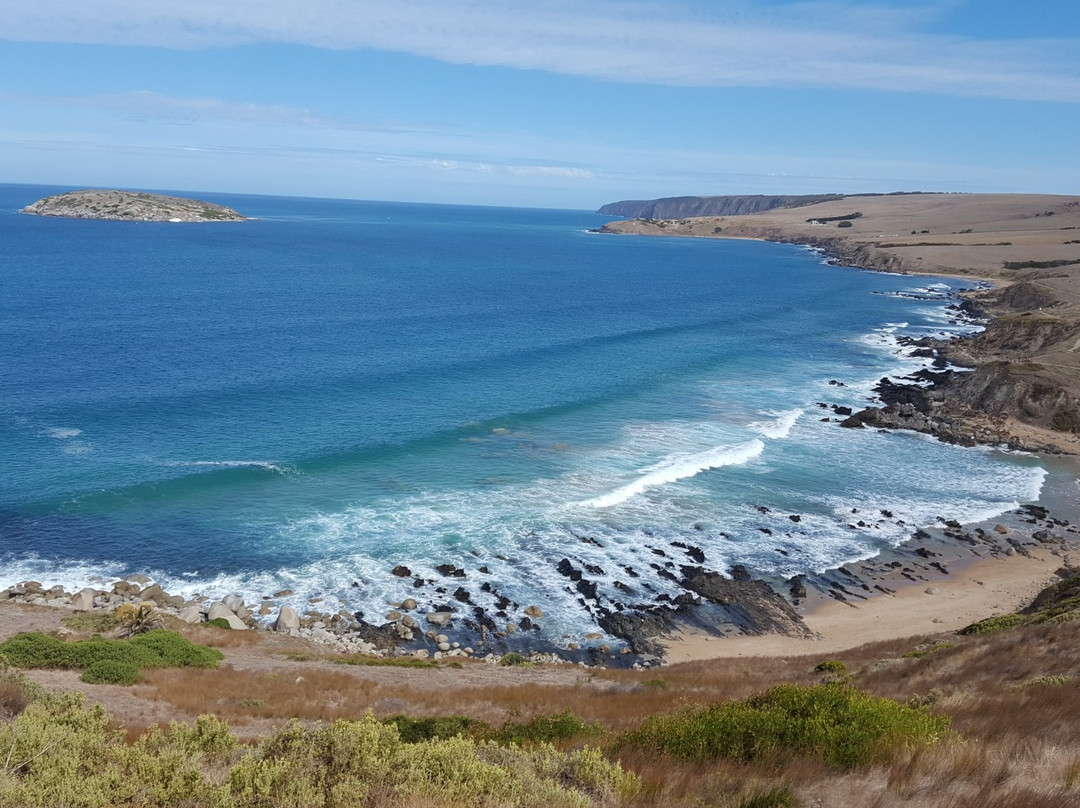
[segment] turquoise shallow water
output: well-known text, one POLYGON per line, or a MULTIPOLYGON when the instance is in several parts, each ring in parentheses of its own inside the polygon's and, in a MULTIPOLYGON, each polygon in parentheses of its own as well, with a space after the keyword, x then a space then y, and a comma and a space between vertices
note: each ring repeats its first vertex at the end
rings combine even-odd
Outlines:
POLYGON ((472 602, 496 611, 496 595, 478 590, 482 580, 517 603, 502 619, 513 621, 528 603, 544 604, 543 636, 558 644, 595 630, 596 609, 554 569, 563 557, 591 566, 601 600, 647 602, 680 592, 669 572, 688 560, 670 542, 699 546, 712 570, 743 564, 762 574, 789 575, 873 554, 939 517, 969 522, 1038 498, 1045 472, 1034 457, 946 446, 918 436, 841 430, 818 403, 861 407, 881 375, 902 375, 919 366, 897 346, 897 336, 963 332, 948 306, 948 282, 835 268, 807 249, 765 243, 602 236, 586 232, 606 219, 589 213, 210 195, 258 220, 196 225, 78 221, 19 216, 16 210, 55 189, 0 185, 0 586, 28 578, 77 586, 92 576, 147 571, 172 592, 258 596, 289 587, 299 607, 309 598, 375 615, 407 595, 428 605, 445 601, 462 581, 419 588, 389 572, 398 563, 438 582, 437 564, 463 566, 472 602), (896 518, 853 532, 844 517, 854 508, 891 510, 896 518))

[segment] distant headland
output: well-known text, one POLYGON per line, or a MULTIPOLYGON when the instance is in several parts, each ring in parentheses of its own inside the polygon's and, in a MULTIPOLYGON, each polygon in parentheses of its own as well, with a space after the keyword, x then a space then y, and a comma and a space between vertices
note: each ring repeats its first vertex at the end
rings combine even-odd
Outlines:
POLYGON ((43 216, 90 219, 159 222, 192 222, 243 221, 247 218, 231 208, 213 203, 192 199, 140 192, 116 190, 78 190, 46 197, 22 209, 21 213, 43 216))
POLYGON ((677 197, 607 204, 598 212, 635 218, 603 224, 599 233, 756 239, 807 245, 823 250, 833 263, 887 272, 967 277, 992 281, 994 291, 966 291, 963 310, 992 319, 980 336, 951 342, 923 341, 922 349, 940 357, 940 371, 910 384, 877 390, 885 409, 873 408, 854 414, 844 426, 912 429, 964 444, 984 443, 1032 450, 1080 454, 1080 195, 895 193, 850 195, 677 197), (978 369, 971 373, 956 373, 950 365, 978 369))

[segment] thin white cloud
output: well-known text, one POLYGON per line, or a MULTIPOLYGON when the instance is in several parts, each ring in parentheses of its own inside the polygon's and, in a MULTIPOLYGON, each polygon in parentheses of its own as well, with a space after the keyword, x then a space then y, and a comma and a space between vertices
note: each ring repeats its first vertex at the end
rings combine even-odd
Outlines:
MULTIPOLYGON (((507 164, 454 159, 435 158, 427 162, 431 167, 443 171, 461 171, 485 174, 493 174, 502 173, 520 177, 556 178, 578 180, 592 180, 598 175, 592 170, 574 166, 552 165, 507 164)), ((411 160, 413 165, 421 165, 411 160)))
MULTIPOLYGON (((769 5, 768 11, 747 2, 717 0, 705 10, 670 2, 598 0, 587 4, 558 0, 417 0, 395 3, 384 0, 186 0, 182 3, 148 3, 143 0, 106 0, 78 4, 65 0, 0 0, 0 36, 13 40, 193 48, 275 42, 336 49, 377 49, 415 54, 454 63, 534 69, 604 80, 694 86, 838 87, 1075 102, 1080 102, 1080 38, 998 41, 921 33, 942 3, 917 6, 830 0, 769 5)), ((970 2, 971 13, 979 13, 978 3, 970 2)))
POLYGON ((431 130, 420 127, 392 123, 345 120, 318 115, 306 109, 281 105, 272 105, 232 101, 208 97, 194 98, 173 96, 146 90, 122 93, 45 99, 49 102, 114 111, 137 119, 177 124, 200 124, 216 121, 224 121, 251 124, 278 125, 351 131, 380 132, 417 132, 431 130))

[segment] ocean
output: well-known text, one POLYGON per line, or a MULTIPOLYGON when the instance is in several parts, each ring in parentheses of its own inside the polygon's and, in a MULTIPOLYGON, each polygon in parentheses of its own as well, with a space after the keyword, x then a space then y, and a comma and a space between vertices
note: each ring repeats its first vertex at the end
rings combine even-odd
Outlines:
POLYGON ((240 223, 179 224, 68 220, 17 215, 21 207, 59 189, 4 185, 0 198, 0 587, 28 579, 71 587, 136 572, 149 574, 172 594, 244 595, 249 603, 283 589, 298 611, 346 609, 378 624, 393 602, 414 596, 425 609, 482 607, 500 624, 519 622, 528 605, 542 608, 538 637, 559 647, 597 631, 597 604, 651 603, 682 592, 674 579, 683 563, 726 572, 735 564, 776 579, 873 555, 940 519, 982 521, 1038 498, 1047 472, 1038 458, 989 448, 955 448, 918 435, 841 429, 831 406, 862 408, 882 376, 901 377, 924 365, 898 339, 962 334, 978 328, 949 308, 963 281, 883 274, 833 266, 809 249, 763 242, 608 236, 588 232, 609 219, 586 212, 186 193, 234 207, 256 220, 240 223), (594 602, 556 568, 564 557, 598 586, 594 602), (851 530, 851 511, 893 514, 851 530), (443 576, 439 564, 462 569, 465 577, 443 576))

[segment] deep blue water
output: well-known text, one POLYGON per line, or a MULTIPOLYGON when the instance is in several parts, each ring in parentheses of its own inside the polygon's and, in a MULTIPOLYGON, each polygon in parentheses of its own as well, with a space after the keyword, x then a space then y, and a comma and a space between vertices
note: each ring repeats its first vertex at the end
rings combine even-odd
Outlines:
POLYGON ((289 587, 302 607, 310 596, 375 614, 418 590, 389 572, 399 562, 428 578, 440 562, 461 565, 519 602, 544 604, 546 637, 577 640, 596 625, 553 566, 563 556, 598 567, 602 593, 636 570, 635 587, 644 599, 673 590, 652 550, 682 539, 702 548, 712 569, 740 562, 762 573, 788 575, 868 555, 907 536, 906 529, 889 521, 859 532, 846 527, 851 508, 891 510, 910 525, 991 517, 1037 495, 1045 472, 1034 458, 945 446, 918 436, 841 430, 816 403, 862 406, 875 380, 919 366, 895 345, 896 335, 955 332, 940 279, 900 277, 828 266, 808 249, 756 242, 601 236, 586 231, 606 220, 591 213, 200 194, 233 206, 256 221, 191 225, 63 220, 17 215, 18 209, 55 189, 8 185, 0 194, 0 586, 26 578, 75 585, 95 575, 148 571, 172 591, 258 596, 289 587))

